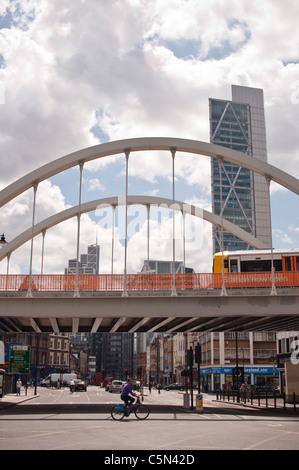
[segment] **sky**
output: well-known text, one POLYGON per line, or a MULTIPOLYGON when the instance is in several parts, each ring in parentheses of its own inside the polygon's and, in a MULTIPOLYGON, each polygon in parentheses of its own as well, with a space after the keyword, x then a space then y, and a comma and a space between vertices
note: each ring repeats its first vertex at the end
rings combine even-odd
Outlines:
MULTIPOLYGON (((231 99, 231 84, 264 89, 268 162, 299 178, 299 147, 298 134, 299 112, 299 4, 297 0, 208 0, 14 0, 2 0, 0 6, 0 142, 1 156, 0 189, 40 166, 75 151, 105 142, 137 137, 176 137, 210 142, 208 98, 231 99)), ((132 153, 129 159, 129 194, 172 198, 172 160, 170 154, 163 152, 132 153)), ((210 158, 177 153, 175 163, 176 173, 175 190, 177 199, 211 211, 210 158)), ((84 165, 82 202, 125 194, 125 155, 115 155, 84 165)), ((299 247, 298 196, 271 182, 271 195, 273 248, 299 247)), ((36 203, 36 222, 78 203, 79 171, 77 166, 39 184, 36 203)), ((63 273, 69 259, 76 257, 77 219, 72 219, 46 231, 43 273, 63 273)), ((111 213, 95 211, 81 216, 80 252, 85 254, 88 245, 97 242, 101 245, 100 273, 111 272, 111 213)), ((212 265, 212 237, 210 223, 197 221, 197 226, 189 221, 190 236, 186 244, 186 264, 199 272, 210 272, 212 265), (200 236, 194 244, 194 234, 200 231, 200 236)), ((0 210, 0 233, 4 233, 8 242, 32 225, 33 190, 28 190, 0 210)), ((128 243, 128 272, 139 271, 147 254, 147 227, 145 210, 136 207, 129 210, 131 234, 128 243)), ((171 221, 171 214, 152 210, 150 229, 150 259, 172 259, 171 221)), ((27 273, 29 264, 31 243, 27 243, 11 255, 9 273, 27 273)), ((114 272, 123 272, 124 249, 121 227, 115 229, 114 258, 114 272)), ((39 273, 41 269, 42 236, 34 239, 33 271, 39 273)), ((178 232, 176 246, 176 259, 183 259, 182 236, 178 232)), ((5 260, 0 263, 0 272, 6 273, 7 265, 5 260)), ((175 227, 181 227, 178 215, 175 227)))

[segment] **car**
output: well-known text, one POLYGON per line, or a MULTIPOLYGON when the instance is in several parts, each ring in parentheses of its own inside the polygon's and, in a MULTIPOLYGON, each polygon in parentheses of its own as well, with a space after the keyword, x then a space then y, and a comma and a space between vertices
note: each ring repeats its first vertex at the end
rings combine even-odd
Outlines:
POLYGON ((109 387, 109 392, 112 393, 121 393, 123 386, 123 382, 119 380, 113 380, 110 386, 109 387))
POLYGON ((87 391, 87 387, 85 382, 79 379, 75 379, 74 381, 73 379, 74 385, 74 389, 75 391, 79 390, 83 391, 87 391))
POLYGON ((172 383, 174 384, 169 384, 164 387, 164 390, 177 390, 184 391, 185 389, 185 385, 181 383, 172 383))

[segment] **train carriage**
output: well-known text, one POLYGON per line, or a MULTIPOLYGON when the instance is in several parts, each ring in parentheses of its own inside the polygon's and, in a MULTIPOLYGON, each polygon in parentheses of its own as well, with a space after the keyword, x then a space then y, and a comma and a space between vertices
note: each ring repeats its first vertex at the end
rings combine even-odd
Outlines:
POLYGON ((222 273, 222 260, 224 268, 226 286, 234 288, 243 287, 269 287, 272 283, 272 261, 274 269, 274 279, 276 287, 295 287, 299 286, 299 249, 274 249, 271 253, 271 250, 255 250, 227 252, 219 252, 214 255, 213 270, 214 273, 222 273))

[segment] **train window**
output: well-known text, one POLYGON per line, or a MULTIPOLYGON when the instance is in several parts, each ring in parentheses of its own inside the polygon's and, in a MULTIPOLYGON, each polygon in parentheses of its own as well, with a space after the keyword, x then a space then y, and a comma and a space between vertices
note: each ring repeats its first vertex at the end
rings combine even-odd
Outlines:
POLYGON ((237 259, 230 259, 230 272, 238 272, 238 263, 237 259))
MULTIPOLYGON (((262 272, 267 271, 265 272, 271 271, 271 269, 272 263, 270 259, 258 259, 260 260, 255 260, 241 261, 241 272, 262 272)), ((282 271, 282 261, 280 260, 273 260, 274 268, 275 271, 282 271)))
POLYGON ((271 271, 271 260, 249 260, 247 261, 242 261, 241 264, 241 272, 256 272, 271 271))
POLYGON ((285 259, 285 269, 286 271, 290 271, 292 270, 291 263, 291 257, 287 257, 283 258, 285 259))
POLYGON ((282 261, 281 259, 279 260, 274 260, 274 267, 275 271, 282 271, 282 261))
POLYGON ((238 260, 236 259, 230 259, 229 262, 230 269, 229 272, 233 273, 237 273, 238 271, 238 260))
POLYGON ((299 256, 295 257, 295 266, 297 271, 299 272, 299 256))

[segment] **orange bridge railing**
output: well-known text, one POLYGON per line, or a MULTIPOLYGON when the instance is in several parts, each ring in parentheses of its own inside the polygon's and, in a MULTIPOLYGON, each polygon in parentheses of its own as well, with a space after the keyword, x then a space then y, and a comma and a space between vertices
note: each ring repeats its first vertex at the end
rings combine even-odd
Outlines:
MULTIPOLYGON (((134 291, 159 290, 171 290, 173 287, 173 274, 127 274, 126 279, 126 289, 134 291)), ((83 291, 122 291, 125 287, 125 277, 121 274, 102 274, 98 275, 78 275, 78 288, 83 291)), ((222 286, 222 273, 195 273, 193 274, 175 274, 175 285, 176 289, 188 290, 193 289, 220 289, 222 286)), ((31 290, 42 291, 74 291, 76 288, 76 275, 51 274, 37 275, 35 274, 31 276, 31 290)), ((257 288, 271 288, 272 284, 272 276, 270 272, 261 272, 257 273, 225 273, 225 287, 238 289, 257 288)), ((0 291, 27 291, 29 287, 29 275, 18 274, 4 275, 0 275, 0 291)), ((276 287, 299 287, 299 272, 276 272, 274 278, 276 287)))

